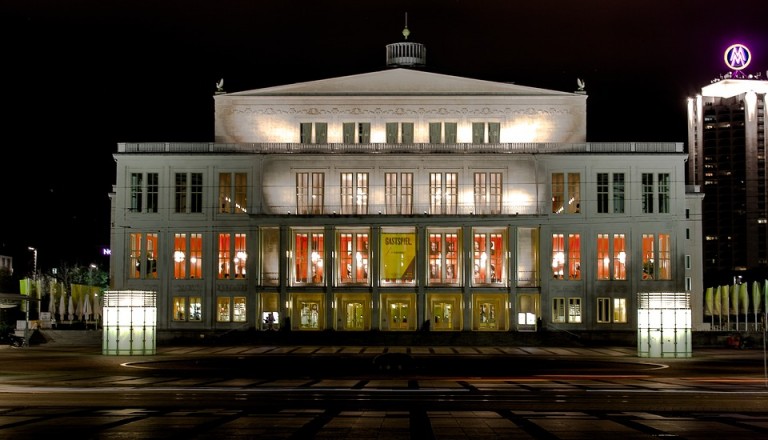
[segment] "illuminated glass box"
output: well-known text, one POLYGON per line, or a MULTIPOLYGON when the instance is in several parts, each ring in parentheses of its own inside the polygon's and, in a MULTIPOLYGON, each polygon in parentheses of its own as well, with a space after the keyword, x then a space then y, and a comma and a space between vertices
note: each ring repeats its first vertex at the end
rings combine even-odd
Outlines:
POLYGON ((691 319, 690 294, 686 293, 658 292, 643 292, 638 294, 638 357, 692 357, 691 319))
POLYGON ((156 291, 129 291, 104 291, 104 297, 103 314, 104 318, 103 327, 103 346, 102 355, 154 355, 156 351, 156 317, 157 313, 156 302, 156 291))

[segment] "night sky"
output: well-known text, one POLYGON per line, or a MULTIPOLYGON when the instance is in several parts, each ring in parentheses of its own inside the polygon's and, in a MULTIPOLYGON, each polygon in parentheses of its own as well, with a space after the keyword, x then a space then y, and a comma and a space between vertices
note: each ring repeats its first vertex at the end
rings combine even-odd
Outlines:
POLYGON ((407 11, 410 39, 427 47, 427 71, 571 92, 577 89, 576 78, 584 78, 588 95, 588 141, 686 142, 685 100, 726 70, 722 54, 728 45, 740 41, 751 48, 753 59, 748 71, 765 75, 768 68, 768 1, 650 0, 538 0, 533 2, 468 0, 236 1, 174 1, 10 0, 0 5, 4 121, 0 165, 1 199, 0 254, 14 256, 16 272, 31 270, 30 245, 38 248, 39 266, 44 270, 64 264, 107 264, 100 251, 109 245, 110 193, 116 177, 113 157, 118 142, 209 142, 213 140, 213 93, 220 77, 229 92, 385 70, 385 45, 400 41, 407 11))

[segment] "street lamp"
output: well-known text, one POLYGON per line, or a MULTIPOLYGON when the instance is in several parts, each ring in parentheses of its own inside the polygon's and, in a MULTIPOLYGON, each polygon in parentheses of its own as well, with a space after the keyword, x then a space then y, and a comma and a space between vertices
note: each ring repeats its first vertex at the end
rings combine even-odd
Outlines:
MULTIPOLYGON (((26 315, 25 322, 24 336, 23 347, 29 347, 29 310, 31 305, 29 299, 32 293, 30 288, 27 295, 26 315)), ((33 279, 37 282, 37 249, 31 246, 27 249, 33 252, 33 279)), ((35 282, 35 288, 37 287, 35 282)))

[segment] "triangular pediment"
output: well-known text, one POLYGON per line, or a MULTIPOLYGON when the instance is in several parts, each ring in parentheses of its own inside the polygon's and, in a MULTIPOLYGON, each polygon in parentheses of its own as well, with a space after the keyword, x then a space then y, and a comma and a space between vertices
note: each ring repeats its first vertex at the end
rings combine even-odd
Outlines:
POLYGON ((510 96, 572 96, 572 93, 530 87, 507 83, 495 82, 407 69, 400 68, 366 73, 264 88, 226 94, 232 96, 300 96, 399 95, 487 95, 510 96))

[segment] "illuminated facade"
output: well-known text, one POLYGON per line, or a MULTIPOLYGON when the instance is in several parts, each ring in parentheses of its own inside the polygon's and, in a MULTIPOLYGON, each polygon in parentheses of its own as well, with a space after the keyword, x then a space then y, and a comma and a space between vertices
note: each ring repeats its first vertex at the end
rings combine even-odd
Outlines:
POLYGON ((728 284, 738 275, 763 281, 764 275, 753 277, 768 268, 768 216, 766 206, 768 199, 768 181, 766 175, 766 136, 765 112, 768 83, 759 75, 748 75, 743 70, 749 63, 751 56, 746 48, 734 44, 726 51, 725 62, 732 71, 702 88, 700 95, 688 100, 688 139, 690 159, 688 165, 688 182, 701 187, 705 197, 703 201, 703 264, 707 287, 728 284))
MULTIPOLYGON (((157 334, 215 331, 286 329, 297 331, 382 331, 507 332, 553 330, 635 333, 637 326, 637 291, 700 291, 701 274, 691 259, 699 220, 700 194, 685 192, 686 155, 681 143, 586 143, 586 95, 430 73, 402 67, 409 62, 400 58, 384 71, 268 88, 215 95, 215 138, 213 143, 120 143, 116 154, 117 174, 112 200, 112 288, 157 292, 157 334)), ((403 44, 413 44, 417 62, 424 53, 416 42, 388 46, 387 57, 411 53, 403 44)))

